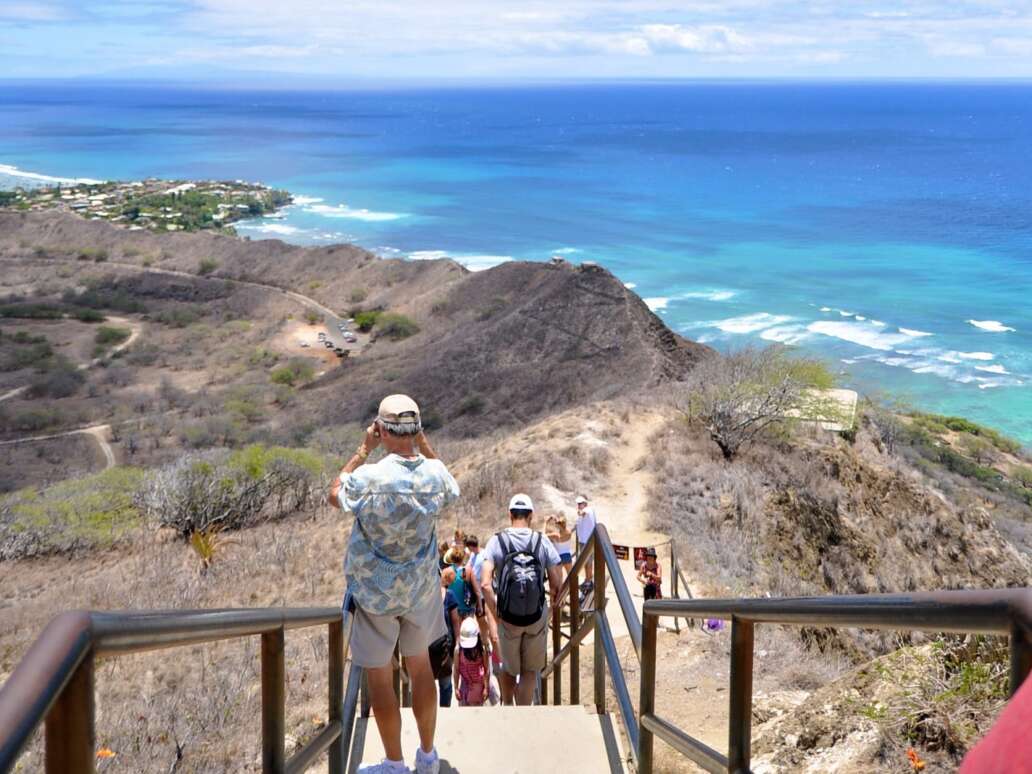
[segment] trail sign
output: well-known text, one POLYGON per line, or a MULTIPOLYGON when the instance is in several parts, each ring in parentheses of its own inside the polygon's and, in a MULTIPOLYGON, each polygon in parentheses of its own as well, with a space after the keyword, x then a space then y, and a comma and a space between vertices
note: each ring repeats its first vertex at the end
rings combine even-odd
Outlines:
POLYGON ((620 545, 613 544, 613 549, 617 559, 622 560, 626 560, 630 558, 630 546, 620 545))

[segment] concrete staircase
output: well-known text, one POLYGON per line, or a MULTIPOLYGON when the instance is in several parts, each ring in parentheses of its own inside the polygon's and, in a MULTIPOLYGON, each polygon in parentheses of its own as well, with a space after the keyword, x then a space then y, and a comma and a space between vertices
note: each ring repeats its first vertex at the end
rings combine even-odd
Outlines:
MULTIPOLYGON (((610 715, 596 715, 581 706, 537 706, 533 707, 489 707, 443 708, 438 711, 436 746, 442 759, 441 774, 540 774, 550 772, 566 772, 580 774, 624 774, 623 755, 610 715)), ((384 755, 374 718, 365 719, 358 718, 356 728, 356 749, 363 749, 362 763, 378 763, 384 755)), ((407 763, 412 767, 418 743, 415 721, 410 709, 402 709, 402 744, 407 763)))

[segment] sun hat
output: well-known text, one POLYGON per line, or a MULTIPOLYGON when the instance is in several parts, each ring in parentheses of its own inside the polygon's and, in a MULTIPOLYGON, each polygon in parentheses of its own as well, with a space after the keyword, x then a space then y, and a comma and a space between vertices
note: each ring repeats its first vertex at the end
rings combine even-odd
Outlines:
POLYGON ((401 394, 394 394, 386 397, 381 401, 378 411, 378 419, 391 424, 419 424, 420 418, 419 407, 411 397, 401 394))
POLYGON ((475 618, 468 618, 463 621, 460 628, 459 645, 463 648, 472 648, 476 646, 479 639, 479 627, 475 618))
POLYGON ((648 557, 656 557, 657 555, 656 549, 654 547, 650 547, 646 549, 645 555, 648 557))
POLYGON ((513 496, 510 501, 509 506, 509 511, 518 510, 534 511, 532 500, 528 495, 520 493, 513 496))
POLYGON ((583 496, 577 496, 575 503, 579 505, 582 504, 587 504, 587 499, 583 496))

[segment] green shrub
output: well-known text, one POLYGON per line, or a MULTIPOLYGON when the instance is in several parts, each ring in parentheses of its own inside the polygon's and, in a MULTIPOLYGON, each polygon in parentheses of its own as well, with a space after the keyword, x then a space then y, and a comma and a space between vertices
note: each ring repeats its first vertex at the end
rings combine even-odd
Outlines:
POLYGON ((264 347, 259 346, 254 349, 248 358, 248 363, 253 366, 266 366, 274 364, 278 361, 280 356, 275 352, 264 347))
POLYGON ((9 303, 0 305, 0 318, 50 319, 60 319, 64 316, 64 312, 59 306, 43 303, 9 303))
POLYGON ((160 347, 152 343, 143 342, 134 345, 129 351, 126 357, 127 362, 132 365, 139 366, 150 366, 156 363, 160 357, 161 351, 160 347))
POLYGON ((476 415, 482 412, 486 404, 484 399, 478 395, 471 395, 461 401, 458 407, 458 412, 459 416, 469 414, 476 415))
POLYGON ((108 546, 118 541, 141 522, 134 501, 144 473, 136 468, 119 466, 94 475, 64 481, 42 490, 28 489, 17 492, 0 501, 0 560, 98 546, 108 546))
POLYGON ((323 314, 310 309, 305 311, 304 316, 305 321, 311 325, 315 325, 322 322, 324 318, 323 314))
POLYGON ((189 306, 177 306, 171 309, 163 310, 152 316, 155 321, 173 328, 184 328, 196 322, 202 315, 202 311, 196 306, 191 305, 189 306))
POLYGON ((186 539, 199 530, 239 528, 263 520, 280 518, 295 512, 312 508, 318 504, 326 466, 321 458, 309 451, 253 444, 234 453, 216 452, 189 455, 149 475, 137 499, 142 512, 162 525, 174 528, 186 539))
POLYGON ((273 370, 270 375, 271 381, 276 384, 292 386, 310 381, 314 378, 315 372, 311 364, 304 360, 294 359, 287 364, 273 370))
POLYGON ((993 429, 976 423, 962 417, 941 415, 922 412, 912 412, 910 415, 916 423, 939 435, 944 434, 947 430, 959 433, 965 433, 984 438, 999 450, 1011 454, 1017 453, 1021 448, 1021 444, 993 429))
POLYGON ((10 347, 5 347, 5 351, 0 356, 0 371, 13 371, 33 366, 39 368, 44 367, 47 362, 54 354, 51 346, 44 336, 34 337, 20 332, 14 336, 10 347), (22 340, 18 340, 20 333, 22 340))
POLYGON ((77 309, 72 312, 72 316, 79 321, 87 323, 96 323, 103 322, 107 319, 103 314, 95 309, 89 308, 83 308, 81 309, 77 309))
POLYGON ((11 427, 17 431, 32 432, 46 430, 61 425, 65 420, 63 413, 57 407, 41 407, 28 409, 14 414, 10 420, 11 427))
POLYGON ((108 258, 108 253, 105 249, 87 248, 79 249, 77 256, 78 260, 84 261, 91 260, 98 263, 106 261, 108 258))
POLYGON ((102 325, 97 330, 95 337, 95 343, 100 347, 104 348, 120 344, 127 340, 131 335, 131 329, 125 328, 102 325))
POLYGON ((383 312, 372 310, 370 311, 361 311, 351 315, 354 319, 356 327, 362 332, 370 332, 376 324, 378 319, 383 312))
POLYGON ((218 262, 211 258, 204 258, 199 263, 197 273, 201 276, 206 276, 212 274, 219 266, 218 262))
POLYGON ((365 301, 368 296, 368 291, 363 288, 356 288, 351 291, 349 297, 350 301, 357 304, 365 301))
POLYGON ((378 316, 375 324, 377 335, 386 337, 393 340, 403 339, 418 333, 420 329, 416 323, 406 316, 396 313, 385 313, 378 316))
POLYGON ((32 398, 65 398, 75 394, 86 381, 85 374, 63 356, 56 356, 50 368, 34 381, 30 387, 28 393, 32 398))

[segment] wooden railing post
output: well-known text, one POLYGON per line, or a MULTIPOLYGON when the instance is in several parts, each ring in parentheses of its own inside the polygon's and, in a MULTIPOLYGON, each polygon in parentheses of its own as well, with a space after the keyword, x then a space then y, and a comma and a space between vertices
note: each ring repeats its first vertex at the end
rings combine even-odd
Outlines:
MULTIPOLYGON (((597 713, 602 714, 606 712, 606 664, 604 646, 600 633, 601 627, 596 626, 594 637, 593 673, 594 679, 594 700, 597 713)), ((590 543, 594 551, 593 606, 596 616, 604 615, 606 584, 606 563, 597 531, 590 543)))
POLYGON ((63 774, 70 772, 89 774, 95 771, 95 718, 94 663, 93 655, 90 651, 74 673, 55 703, 45 717, 45 774, 63 774))
POLYGON ((1014 695, 1032 670, 1032 640, 1027 632, 1020 622, 1015 621, 1011 623, 1010 644, 1010 694, 1014 695))
POLYGON ((733 617, 731 631, 731 655, 728 766, 729 771, 733 773, 749 773, 751 754, 752 683, 753 677, 754 623, 733 617))
POLYGON ((393 664, 394 666, 392 675, 393 683, 393 688, 398 705, 401 706, 402 694, 401 661, 399 644, 396 641, 393 654, 393 664))
POLYGON ((262 765, 264 774, 282 774, 285 769, 285 682, 284 629, 280 628, 261 635, 261 685, 262 707, 262 765))
MULTIPOLYGON (((561 639, 561 605, 557 605, 551 610, 552 624, 552 647, 553 659, 557 658, 562 648, 561 639)), ((557 662, 554 670, 553 679, 553 704, 557 706, 561 705, 562 701, 561 680, 561 664, 557 662)), ((542 704, 547 703, 547 684, 543 679, 542 698, 542 704)))
MULTIPOLYGON (((343 719, 344 681, 344 671, 345 659, 344 648, 343 619, 328 625, 328 713, 327 726, 343 719)), ((344 774, 347 754, 344 742, 346 735, 343 729, 340 737, 330 746, 328 756, 328 770, 330 774, 344 774)))
MULTIPOLYGON (((570 584, 569 605, 570 627, 571 639, 580 627, 580 605, 578 579, 577 573, 575 570, 571 576, 570 584)), ((580 651, 580 645, 571 649, 570 656, 570 685, 569 700, 571 705, 576 705, 580 703, 579 679, 580 673, 579 655, 580 651)))
POLYGON ((654 714, 655 704, 655 693, 658 617, 643 614, 642 631, 640 688, 639 701, 639 733, 637 763, 638 774, 652 774, 654 742, 653 733, 645 727, 642 721, 643 716, 654 714))

